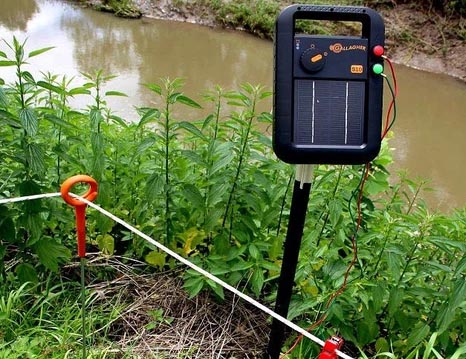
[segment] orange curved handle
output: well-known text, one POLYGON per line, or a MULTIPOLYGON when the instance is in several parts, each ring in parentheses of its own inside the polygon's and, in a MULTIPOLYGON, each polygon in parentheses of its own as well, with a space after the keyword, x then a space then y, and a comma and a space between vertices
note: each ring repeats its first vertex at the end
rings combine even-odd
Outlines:
POLYGON ((85 183, 89 184, 89 188, 87 192, 80 196, 92 202, 97 196, 98 185, 96 180, 91 177, 87 175, 77 175, 71 177, 64 181, 61 187, 60 191, 63 198, 67 203, 71 205, 76 207, 81 206, 86 206, 86 204, 78 199, 70 196, 69 192, 73 186, 79 183, 85 183))
POLYGON ((86 256, 85 244, 86 240, 85 229, 85 211, 87 204, 72 196, 71 198, 70 191, 73 186, 79 183, 86 183, 90 186, 86 193, 80 196, 92 202, 97 196, 98 184, 92 177, 85 175, 76 175, 66 180, 61 186, 60 192, 63 199, 69 204, 75 207, 76 221, 77 238, 78 256, 82 258, 86 256))

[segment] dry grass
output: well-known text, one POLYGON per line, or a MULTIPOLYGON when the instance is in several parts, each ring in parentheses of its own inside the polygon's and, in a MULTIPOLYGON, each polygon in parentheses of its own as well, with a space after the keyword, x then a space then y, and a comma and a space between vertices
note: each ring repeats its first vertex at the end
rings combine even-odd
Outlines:
POLYGON ((112 350, 118 357, 145 358, 252 358, 260 357, 265 349, 268 340, 269 324, 266 314, 228 293, 224 301, 220 302, 207 293, 202 293, 191 300, 183 288, 180 270, 163 273, 144 273, 147 264, 131 260, 129 264, 124 264, 120 258, 109 258, 95 257, 88 262, 88 273, 99 272, 103 267, 112 272, 113 279, 87 286, 92 291, 97 291, 103 301, 111 302, 112 298, 118 297, 123 301, 125 309, 111 327, 111 340, 117 349, 112 350))

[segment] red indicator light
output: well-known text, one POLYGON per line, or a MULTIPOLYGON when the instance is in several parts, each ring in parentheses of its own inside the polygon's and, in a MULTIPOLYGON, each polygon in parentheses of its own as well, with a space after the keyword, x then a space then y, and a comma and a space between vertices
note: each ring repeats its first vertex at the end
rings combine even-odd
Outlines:
POLYGON ((384 53, 384 47, 380 45, 378 45, 373 48, 373 54, 378 57, 381 57, 384 53))

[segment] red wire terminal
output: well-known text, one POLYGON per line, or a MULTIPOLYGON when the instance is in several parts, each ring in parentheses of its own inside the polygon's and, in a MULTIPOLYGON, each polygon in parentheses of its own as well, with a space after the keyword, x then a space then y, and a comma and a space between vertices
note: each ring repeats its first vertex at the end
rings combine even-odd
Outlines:
POLYGON ((318 359, 338 359, 338 354, 337 356, 336 350, 340 350, 344 342, 343 339, 335 336, 332 336, 331 338, 326 341, 323 347, 321 352, 318 357, 318 359))

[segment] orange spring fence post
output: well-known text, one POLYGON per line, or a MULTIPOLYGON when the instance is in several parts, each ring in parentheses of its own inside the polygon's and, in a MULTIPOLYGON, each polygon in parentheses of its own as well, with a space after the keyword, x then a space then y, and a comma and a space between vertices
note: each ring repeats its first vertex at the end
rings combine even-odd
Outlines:
POLYGON ((97 197, 98 185, 96 181, 92 177, 85 175, 76 175, 65 180, 61 186, 60 191, 63 199, 70 205, 75 207, 77 237, 78 256, 83 259, 86 254, 86 242, 85 219, 85 212, 87 204, 70 195, 70 191, 73 186, 79 183, 85 183, 89 185, 87 192, 81 196, 89 201, 93 201, 97 197))

